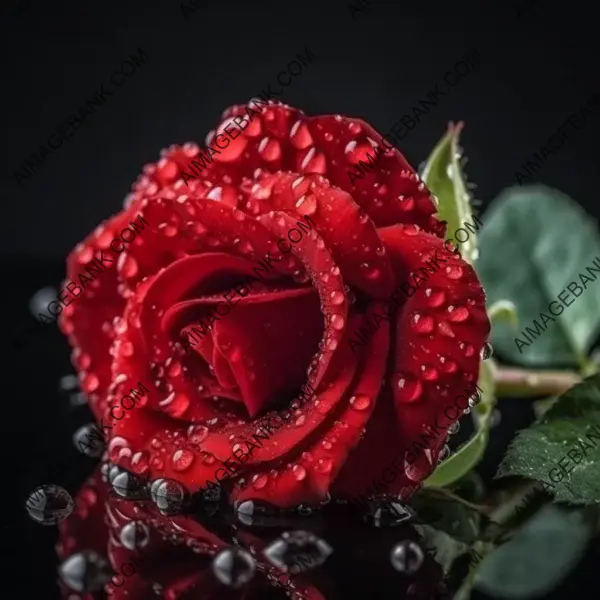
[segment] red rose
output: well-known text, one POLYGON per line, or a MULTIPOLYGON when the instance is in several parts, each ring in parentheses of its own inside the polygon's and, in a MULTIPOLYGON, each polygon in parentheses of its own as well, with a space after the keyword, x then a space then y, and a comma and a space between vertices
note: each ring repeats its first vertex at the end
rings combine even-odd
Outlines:
MULTIPOLYGON (((233 500, 263 499, 283 507, 324 502, 328 495, 362 496, 395 456, 402 457, 455 396, 477 380, 480 353, 489 333, 484 294, 473 269, 443 244, 445 225, 436 219, 433 198, 405 159, 364 121, 336 116, 311 117, 280 103, 255 101, 225 111, 221 125, 209 135, 205 151, 191 143, 166 149, 158 163, 146 166, 122 212, 103 224, 71 253, 68 263, 68 278, 75 283, 83 265, 103 249, 107 254, 105 269, 60 316, 61 325, 75 349, 73 358, 93 410, 107 437, 110 460, 139 475, 177 479, 193 492, 218 480, 233 500), (138 223, 137 237, 119 235, 131 223, 138 223), (348 173, 357 167, 362 176, 351 184, 348 173)), ((448 432, 441 431, 432 445, 386 478, 389 492, 406 497, 433 469, 448 432)))

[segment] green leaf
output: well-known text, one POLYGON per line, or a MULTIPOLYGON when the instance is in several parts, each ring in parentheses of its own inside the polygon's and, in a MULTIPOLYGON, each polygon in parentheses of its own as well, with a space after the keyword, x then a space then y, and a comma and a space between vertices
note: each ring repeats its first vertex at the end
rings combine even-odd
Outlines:
MULTIPOLYGON (((467 189, 466 181, 460 164, 462 151, 459 147, 459 139, 463 126, 461 122, 456 125, 450 124, 447 133, 438 143, 427 160, 422 173, 422 179, 433 194, 437 197, 439 218, 447 222, 447 233, 452 236, 457 229, 463 228, 465 222, 472 223, 471 197, 467 189)), ((475 234, 471 232, 467 240, 461 244, 461 252, 464 258, 472 264, 477 258, 477 244, 475 234)))
POLYGON ((438 495, 435 490, 428 490, 424 488, 411 499, 411 506, 416 513, 416 522, 427 525, 445 533, 466 546, 472 544, 477 538, 480 532, 482 520, 480 513, 466 504, 447 496, 438 495))
POLYGON ((489 365, 481 361, 479 385, 482 391, 482 398, 480 404, 473 409, 476 414, 475 420, 477 429, 475 434, 469 441, 459 448, 447 459, 438 465, 433 474, 424 482, 427 487, 445 487, 457 481, 472 470, 482 458, 488 443, 491 420, 495 402, 493 377, 489 365))
POLYGON ((415 530, 421 535, 428 550, 432 555, 433 559, 442 567, 445 575, 449 573, 455 560, 469 551, 469 545, 457 540, 445 532, 427 524, 420 525, 414 525, 415 530))
POLYGON ((503 598, 518 599, 530 599, 544 595, 558 585, 576 565, 585 551, 588 542, 593 532, 593 521, 585 510, 566 510, 555 505, 550 505, 545 507, 530 521, 525 524, 510 541, 485 557, 475 573, 475 585, 486 593, 503 598))
POLYGON ((541 422, 519 432, 512 442, 499 468, 497 477, 517 475, 541 482, 545 490, 551 492, 556 499, 575 503, 592 504, 600 502, 600 375, 595 375, 578 384, 562 395, 543 416, 541 422))
POLYGON ((526 365, 582 365, 600 326, 600 283, 595 282, 600 264, 600 239, 595 224, 576 203, 558 191, 542 186, 525 186, 506 190, 490 205, 480 237, 481 256, 476 265, 490 303, 509 298, 516 306, 520 322, 520 330, 514 330, 504 323, 493 323, 493 345, 500 354, 514 362, 526 365), (572 281, 585 290, 577 297, 566 289, 572 281), (522 332, 527 326, 532 330, 528 340, 522 332), (591 281, 581 280, 579 274, 589 277, 591 281), (549 304, 555 302, 552 306, 557 317, 550 312, 549 304), (567 306, 558 298, 559 293, 565 298, 567 306), (591 266, 596 269, 596 273, 586 270, 591 266), (543 312, 547 315, 545 319, 539 315, 543 312))

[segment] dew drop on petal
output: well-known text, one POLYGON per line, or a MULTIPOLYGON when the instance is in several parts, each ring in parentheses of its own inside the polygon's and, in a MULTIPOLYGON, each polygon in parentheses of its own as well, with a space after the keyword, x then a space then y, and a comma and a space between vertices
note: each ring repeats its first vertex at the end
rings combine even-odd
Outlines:
POLYGON ((137 474, 141 474, 147 471, 149 467, 149 458, 147 452, 141 451, 134 454, 131 459, 131 471, 137 474))
POLYGON ((433 367, 423 365, 422 370, 422 377, 427 381, 435 381, 438 379, 439 375, 437 370, 433 367))
POLYGON ((440 370, 444 372, 449 374, 454 373, 458 370, 458 366, 456 362, 450 359, 443 356, 439 356, 440 366, 440 370))
POLYGON ((466 343, 468 344, 461 343, 460 347, 463 351, 466 357, 471 357, 474 355, 475 351, 474 347, 470 344, 466 343))
POLYGON ((258 147, 258 151, 261 157, 266 161, 270 162, 275 161, 281 158, 282 153, 281 148, 279 141, 273 138, 266 137, 261 140, 258 147))
POLYGON ((325 459, 321 458, 317 463, 314 468, 319 472, 323 474, 328 474, 332 471, 333 467, 333 461, 330 459, 325 459))
POLYGON ((334 314, 331 318, 331 324, 333 328, 339 331, 340 330, 344 327, 344 323, 345 323, 344 319, 341 315, 337 314, 334 314))
POLYGON ((210 465, 215 463, 216 459, 214 455, 210 453, 206 452, 202 452, 202 462, 205 464, 210 465))
POLYGON ((123 253, 119 258, 117 262, 117 269, 120 274, 125 278, 131 278, 136 276, 138 272, 138 265, 136 260, 131 256, 127 253, 123 253))
POLYGON ((425 295, 427 298, 427 304, 433 308, 441 306, 445 302, 446 298, 444 291, 433 288, 427 288, 425 291, 425 295))
POLYGON ((344 149, 347 161, 353 164, 359 164, 359 160, 369 164, 372 162, 374 153, 373 148, 370 144, 364 143, 357 143, 354 139, 348 143, 344 149), (369 161, 369 156, 371 157, 371 161, 369 161))
POLYGON ((366 410, 370 407, 371 403, 371 399, 367 396, 363 394, 358 394, 350 398, 350 403, 353 409, 360 411, 366 410))
POLYGON ((352 135, 358 135, 362 132, 362 128, 360 124, 355 122, 351 122, 348 127, 349 131, 352 135))
POLYGON ((292 472, 297 481, 301 481, 305 479, 306 477, 306 470, 303 466, 299 465, 294 465, 293 469, 292 467, 292 472))
POLYGON ((396 377, 396 384, 395 397, 400 401, 406 403, 414 402, 420 398, 423 390, 421 382, 410 375, 406 374, 398 374, 396 377))
POLYGON ((321 152, 317 152, 316 148, 312 147, 301 162, 301 169, 306 173, 310 173, 325 174, 327 170, 327 163, 325 155, 321 152))
POLYGON ((268 481, 268 475, 264 474, 258 474, 254 475, 251 481, 254 488, 258 490, 262 489, 267 485, 268 481))
POLYGON ((411 318, 411 326, 413 330, 417 333, 422 334, 427 334, 431 333, 434 329, 434 319, 430 316, 419 313, 414 313, 411 318))
POLYGON ((440 333, 446 337, 452 338, 456 337, 450 325, 445 321, 442 321, 438 323, 438 329, 440 333))
POLYGON ((195 455, 192 451, 185 449, 180 449, 175 452, 172 456, 171 460, 172 464, 174 470, 181 472, 187 470, 191 466, 195 459, 195 455))
POLYGON ((459 323, 467 320, 469 316, 469 312, 467 308, 459 306, 448 306, 448 315, 447 317, 450 321, 459 323))
POLYGON ((463 268, 459 266, 455 265, 451 265, 447 267, 446 267, 445 271, 448 278, 451 279, 455 280, 460 279, 463 275, 463 268))
POLYGON ((187 431, 188 439, 190 443, 195 445, 199 445, 208 437, 209 431, 207 426, 201 425, 191 425, 187 431))
POLYGON ((304 150, 313 144, 313 139, 306 123, 300 120, 298 120, 292 127, 290 131, 290 140, 293 146, 299 150, 304 150))
POLYGON ((81 383, 81 388, 84 392, 88 393, 92 393, 98 389, 99 385, 99 378, 95 374, 91 373, 85 373, 82 378, 81 383))
POLYGON ((488 342, 486 342, 481 351, 481 356, 482 360, 486 360, 490 358, 493 354, 493 349, 492 345, 488 342))
POLYGON ((296 208, 299 213, 303 215, 312 215, 316 212, 317 208, 317 199, 315 195, 311 193, 308 193, 301 196, 296 202, 296 208))
POLYGON ((330 296, 331 300, 331 304, 337 306, 343 303, 344 301, 344 293, 339 290, 335 290, 331 292, 330 296))

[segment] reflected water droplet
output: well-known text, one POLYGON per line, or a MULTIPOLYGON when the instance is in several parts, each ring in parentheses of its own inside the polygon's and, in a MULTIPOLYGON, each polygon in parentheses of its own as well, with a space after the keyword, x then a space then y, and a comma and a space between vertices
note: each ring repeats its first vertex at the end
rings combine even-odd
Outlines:
POLYGON ((420 569, 424 561, 424 553, 420 545, 412 540, 404 540, 394 546, 390 554, 391 564, 397 571, 408 575, 412 575, 420 569))
POLYGON ((50 484, 37 487, 29 496, 26 502, 26 509, 30 517, 37 522, 43 525, 53 525, 67 518, 72 512, 74 505, 72 498, 65 489, 57 485, 50 484))
POLYGON ((256 567, 255 562, 250 554, 241 548, 231 547, 218 553, 215 557, 212 564, 212 569, 215 576, 220 582, 229 587, 236 589, 240 588, 251 581, 254 575, 256 567))
POLYGON ((105 559, 95 552, 91 551, 84 551, 69 556, 60 566, 58 570, 61 580, 72 590, 78 592, 98 592, 109 580, 112 574, 109 564, 105 559))
POLYGON ((124 547, 130 550, 138 550, 148 545, 150 538, 150 532, 148 526, 144 523, 140 521, 131 521, 122 528, 120 534, 120 540, 124 547))

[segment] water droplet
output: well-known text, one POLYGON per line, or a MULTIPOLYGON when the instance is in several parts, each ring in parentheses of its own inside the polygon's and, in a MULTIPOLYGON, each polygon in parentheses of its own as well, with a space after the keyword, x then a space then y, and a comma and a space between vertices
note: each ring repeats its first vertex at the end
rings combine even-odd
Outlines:
POLYGON ((313 144, 313 139, 306 123, 300 120, 298 120, 292 127, 290 133, 290 140, 293 146, 299 150, 304 150, 313 144))
POLYGON ((192 425, 187 429, 188 440, 190 443, 199 446, 208 436, 209 431, 207 426, 200 425, 192 425))
POLYGON ((456 362, 446 357, 441 356, 439 357, 440 365, 440 369, 445 373, 449 374, 454 373, 458 370, 458 366, 456 362))
POLYGON ((367 511, 364 516, 366 521, 377 527, 392 527, 404 522, 412 518, 413 514, 407 506, 402 503, 397 501, 377 498, 379 499, 367 499, 367 511))
POLYGON ((298 481, 303 481, 306 477, 306 469, 301 465, 294 465, 293 469, 292 467, 292 472, 294 476, 298 481))
POLYGON ((480 355, 482 360, 486 360, 492 357, 493 353, 493 349, 492 345, 488 342, 486 342, 481 351, 480 355))
POLYGON ((421 382, 417 379, 409 375, 396 374, 397 381, 396 386, 395 396, 400 402, 409 403, 418 400, 421 396, 423 390, 421 382))
POLYGON ((448 427, 448 432, 450 435, 454 435, 455 434, 459 431, 460 427, 460 425, 459 421, 456 421, 448 427))
POLYGON ((67 518, 72 512, 74 505, 72 498, 64 488, 56 485, 44 485, 36 488, 29 496, 26 502, 26 509, 30 517, 37 522, 44 525, 53 525, 67 518))
POLYGON ((182 485, 177 481, 165 478, 161 478, 152 482, 150 492, 152 500, 156 504, 160 511, 166 514, 175 514, 181 512, 187 498, 186 492, 182 485))
POLYGON ((331 318, 331 324, 334 329, 339 331, 339 330, 343 329, 344 325, 345 322, 343 317, 342 316, 338 314, 334 314, 331 318))
POLYGON ((261 157, 266 161, 270 162, 278 160, 282 156, 281 146, 278 140, 273 138, 266 137, 261 140, 258 147, 258 151, 261 157))
MULTIPOLYGON (((29 308, 31 313, 36 320, 41 321, 40 314, 42 314, 47 318, 48 306, 49 304, 57 300, 57 290, 51 287, 44 287, 39 290, 33 295, 29 301, 29 308)), ((90 259, 92 258, 91 249, 90 247, 90 259)), ((84 263, 89 261, 85 260, 84 263)))
POLYGON ((150 538, 150 532, 148 526, 144 523, 140 521, 130 521, 121 529, 120 536, 120 540, 124 547, 130 550, 140 550, 148 545, 150 538))
POLYGON ((362 128, 360 124, 355 122, 350 122, 348 126, 348 128, 349 132, 353 135, 358 135, 362 132, 362 128))
POLYGON ((409 197, 399 196, 398 199, 400 202, 400 209, 407 212, 412 211, 415 207, 415 201, 413 198, 409 197))
POLYGON ((172 464, 174 470, 181 472, 187 470, 191 466, 195 459, 195 455, 192 451, 185 449, 180 449, 175 452, 172 456, 171 460, 172 464))
POLYGON ((424 561, 424 553, 419 544, 412 540, 404 540, 393 547, 390 556, 392 567, 403 574, 412 575, 420 569, 424 561))
POLYGON ((300 427, 304 424, 306 420, 306 416, 304 415, 300 415, 296 420, 294 424, 296 427, 300 427))
POLYGON ((128 252, 124 252, 126 253, 121 254, 117 262, 117 269, 119 273, 122 277, 126 279, 135 277, 138 273, 138 264, 135 258, 131 257, 128 252))
POLYGON ((460 279, 463 275, 463 268, 459 266, 455 265, 451 265, 446 267, 445 271, 447 275, 448 278, 451 279, 455 280, 460 279))
POLYGON ((469 312, 467 308, 459 306, 452 306, 452 305, 448 307, 448 319, 453 322, 457 322, 458 323, 463 322, 469 318, 469 312))
POLYGON ((377 279, 380 275, 380 269, 375 266, 365 262, 361 264, 361 268, 365 271, 365 278, 372 280, 377 279))
POLYGON ((351 406, 356 410, 361 411, 365 410, 369 408, 371 404, 371 400, 368 396, 361 394, 350 397, 350 402, 351 406))
POLYGON ((317 152, 315 147, 312 147, 308 152, 302 161, 301 168, 305 173, 313 173, 322 174, 326 173, 327 167, 325 155, 321 152, 317 152))
POLYGON ((338 306, 344 302, 344 293, 339 290, 335 290, 330 293, 331 304, 335 306, 338 306))
POLYGON ((376 155, 372 145, 367 143, 359 143, 353 140, 348 143, 344 149, 347 161, 353 164, 359 164, 359 160, 366 163, 371 164, 376 155), (371 157, 371 161, 369 161, 369 156, 371 157))
POLYGON ((257 474, 253 476, 251 481, 254 488, 258 490, 262 489, 267 485, 268 481, 268 475, 264 474, 257 474))
POLYGON ((466 357, 471 357, 473 356, 475 352, 475 348, 470 344, 460 343, 459 347, 464 353, 466 357))
POLYGON ((445 321, 442 321, 438 323, 438 329, 441 334, 445 336, 450 338, 454 338, 456 336, 455 335, 452 329, 449 324, 445 321))
POLYGON ((147 452, 141 451, 134 454, 131 459, 131 470, 136 474, 141 474, 148 470, 149 466, 149 458, 147 452))
POLYGON ((422 377, 427 381, 436 381, 439 377, 438 371, 434 367, 422 365, 422 377))
POLYGON ((82 372, 81 385, 82 390, 87 393, 93 393, 98 389, 99 385, 99 378, 95 374, 91 373, 86 373, 82 372))
POLYGON ((449 445, 445 445, 440 452, 438 456, 438 462, 440 463, 447 459, 450 455, 451 453, 449 445))
POLYGON ((308 193, 303 195, 297 200, 296 204, 296 208, 299 213, 303 215, 312 215, 316 212, 317 208, 317 199, 315 195, 311 193, 308 193))
POLYGON ((417 333, 422 334, 427 334, 431 333, 434 329, 435 322, 431 316, 423 315, 420 313, 414 313, 411 318, 411 326, 413 330, 417 333))
POLYGON ((433 288, 427 288, 425 291, 425 295, 427 298, 427 304, 433 308, 441 306, 445 301, 446 297, 444 291, 433 288))
POLYGON ((220 186, 215 186, 207 193, 206 198, 213 201, 219 202, 221 201, 223 188, 220 186))
MULTIPOLYGON (((284 571, 296 574, 300 572, 315 568, 323 564, 334 551, 329 544, 311 532, 297 530, 285 532, 262 551, 264 555, 271 564, 284 571)), ((313 511, 307 506, 298 511, 305 514, 313 511)))
POLYGON ((242 587, 251 581, 254 575, 256 567, 255 562, 251 555, 246 551, 236 547, 229 547, 217 554, 214 559, 212 565, 212 569, 215 576, 220 582, 229 587, 237 589, 242 587))
POLYGON ((119 470, 115 476, 112 472, 109 475, 109 479, 115 492, 120 496, 129 500, 145 499, 148 495, 148 490, 146 486, 146 482, 142 479, 124 470, 119 470))
POLYGON ((159 402, 159 406, 163 407, 169 415, 175 418, 179 418, 185 414, 189 407, 190 403, 189 397, 185 393, 179 392, 171 392, 165 399, 159 402))
POLYGON ((112 573, 111 569, 107 561, 97 553, 93 551, 83 551, 69 556, 60 566, 58 570, 60 578, 67 587, 76 592, 99 592, 106 583, 110 580, 112 573))
POLYGON ((315 466, 315 469, 319 472, 323 474, 328 474, 332 471, 333 467, 333 461, 330 459, 320 459, 315 466))
POLYGON ((101 456, 104 451, 105 447, 104 439, 102 434, 95 424, 86 424, 78 429, 73 436, 73 441, 77 449, 85 455, 92 458, 97 458, 101 456))
POLYGON ((302 284, 306 283, 309 281, 310 277, 306 271, 300 270, 296 270, 292 275, 292 279, 296 282, 302 284))

